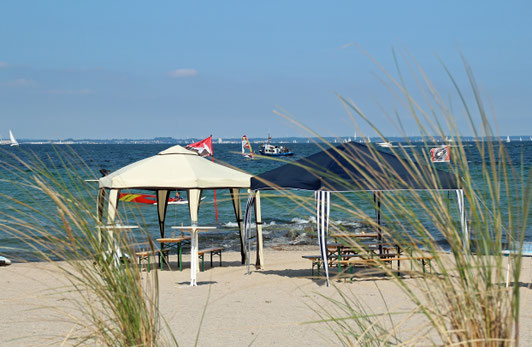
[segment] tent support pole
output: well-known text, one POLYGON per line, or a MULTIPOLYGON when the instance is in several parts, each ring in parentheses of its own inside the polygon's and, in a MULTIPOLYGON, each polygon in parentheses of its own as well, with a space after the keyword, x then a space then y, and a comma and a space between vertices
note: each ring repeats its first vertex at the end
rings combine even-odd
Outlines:
MULTIPOLYGON (((117 211, 119 198, 119 190, 117 189, 111 189, 109 193, 108 205, 107 224, 110 225, 114 224, 117 215, 117 211)), ((110 242, 109 248, 114 243, 113 236, 113 232, 112 228, 107 230, 108 234, 108 239, 111 243, 110 242)))
POLYGON ((383 253, 382 240, 382 231, 381 210, 381 192, 375 192, 374 195, 374 200, 376 208, 377 222, 377 231, 379 243, 379 254, 383 255, 381 254, 383 253))
POLYGON ((156 193, 157 202, 158 216, 160 231, 161 238, 164 238, 165 230, 165 218, 167 211, 169 192, 169 190, 157 190, 156 193))
MULTIPOLYGON (((106 192, 105 188, 101 188, 98 190, 97 201, 97 214, 98 222, 101 226, 103 223, 103 218, 105 202, 106 192)), ((98 228, 98 241, 101 245, 102 239, 102 230, 98 228)))
POLYGON ((462 241, 464 248, 464 249, 468 250, 469 248, 469 234, 467 224, 466 216, 465 201, 463 188, 458 190, 456 190, 458 206, 460 215, 460 219, 462 235, 462 241))
POLYGON ((191 231, 191 279, 190 286, 197 286, 197 272, 199 271, 198 264, 198 231, 196 228, 198 225, 198 215, 201 196, 201 189, 189 189, 187 192, 188 201, 191 223, 192 228, 191 231))
POLYGON ((257 242, 256 249, 256 269, 263 269, 264 263, 263 246, 262 223, 261 210, 260 191, 256 191, 255 206, 256 230, 257 237, 256 242, 257 242))
POLYGON ((241 260, 242 264, 245 264, 246 260, 245 242, 244 231, 242 212, 240 201, 240 190, 237 188, 232 188, 229 190, 232 199, 235 216, 237 220, 238 225, 240 234, 241 252, 241 260))
POLYGON ((328 215, 326 218, 325 213, 329 211, 329 208, 325 206, 328 202, 326 198, 327 196, 327 192, 321 191, 315 191, 316 205, 316 224, 318 239, 322 261, 326 276, 327 286, 331 285, 329 282, 328 259, 327 248, 326 231, 328 228, 328 215))

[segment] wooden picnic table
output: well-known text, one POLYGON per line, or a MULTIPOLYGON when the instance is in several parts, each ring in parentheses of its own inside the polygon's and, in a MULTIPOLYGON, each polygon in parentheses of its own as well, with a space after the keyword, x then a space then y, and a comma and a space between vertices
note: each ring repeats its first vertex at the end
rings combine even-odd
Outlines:
POLYGON ((369 252, 361 253, 358 249, 344 243, 327 243, 328 257, 337 258, 338 262, 339 269, 341 270, 342 258, 346 259, 355 257, 359 257, 362 259, 368 259, 376 257, 381 258, 395 257, 400 255, 400 250, 397 246, 387 243, 376 242, 378 243, 371 243, 367 244, 359 243, 362 249, 369 252), (397 247, 397 253, 390 253, 389 249, 393 249, 397 247), (374 252, 378 250, 378 253, 374 252))
POLYGON ((217 229, 213 226, 201 226, 194 225, 190 226, 172 226, 171 229, 177 229, 181 230, 185 232, 190 232, 191 236, 191 279, 190 286, 197 286, 197 279, 196 281, 197 272, 199 272, 198 263, 198 233, 201 231, 208 231, 217 229))
POLYGON ((165 257, 168 264, 168 259, 169 253, 171 249, 175 249, 178 257, 178 265, 181 272, 182 270, 182 245, 184 241, 191 240, 191 236, 180 236, 176 237, 160 238, 155 240, 161 244, 160 257, 160 265, 162 270, 162 263, 165 257))

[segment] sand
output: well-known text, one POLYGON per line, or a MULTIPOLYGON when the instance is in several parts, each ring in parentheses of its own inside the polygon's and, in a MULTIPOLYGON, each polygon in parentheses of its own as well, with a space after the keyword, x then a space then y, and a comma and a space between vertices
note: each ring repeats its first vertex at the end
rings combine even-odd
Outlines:
MULTIPOLYGON (((198 346, 280 345, 285 346, 307 345, 312 346, 335 345, 340 344, 329 327, 323 324, 303 324, 320 318, 315 311, 317 303, 332 308, 320 295, 338 298, 337 288, 358 298, 375 312, 383 312, 386 308, 380 293, 385 297, 389 310, 407 312, 414 307, 389 279, 381 276, 363 276, 354 281, 334 280, 332 287, 327 287, 322 279, 311 278, 309 261, 301 258, 302 255, 318 254, 317 247, 287 247, 282 250, 265 249, 266 268, 260 271, 253 271, 251 275, 246 275, 246 268, 239 263, 240 254, 235 252, 223 252, 223 268, 216 263, 214 268, 207 267, 206 271, 198 274, 198 287, 189 287, 190 270, 186 261, 184 270, 165 270, 159 273, 161 311, 169 326, 182 346, 194 345, 199 330, 198 346), (206 315, 201 323, 203 309, 206 315)), ((3 295, 0 301, 0 346, 59 345, 76 327, 70 320, 68 314, 75 313, 68 299, 78 295, 69 291, 68 281, 49 263, 18 263, 0 269, 3 295)), ((532 340, 532 314, 530 298, 532 275, 531 258, 525 258, 521 282, 521 344, 525 345, 532 340)), ((399 328, 401 337, 407 341, 426 326, 422 315, 415 315, 399 328)), ((416 344, 427 345, 428 340, 415 340, 416 344)), ((401 322, 405 316, 399 314, 395 319, 396 323, 401 322)), ((66 339, 66 344, 70 345, 74 341, 66 339)))

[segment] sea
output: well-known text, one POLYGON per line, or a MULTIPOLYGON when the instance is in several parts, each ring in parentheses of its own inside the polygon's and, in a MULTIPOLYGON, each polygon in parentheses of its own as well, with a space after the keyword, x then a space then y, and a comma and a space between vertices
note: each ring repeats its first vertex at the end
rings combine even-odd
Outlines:
MULTIPOLYGON (((43 226, 49 222, 45 209, 54 207, 45 197, 39 198, 40 193, 29 186, 22 189, 13 185, 13 181, 20 181, 21 177, 13 174, 13 169, 20 169, 23 175, 30 172, 30 168, 23 165, 19 159, 26 163, 40 162, 47 167, 56 179, 71 184, 74 191, 81 184, 75 180, 92 180, 100 178, 99 169, 112 171, 155 154, 173 145, 167 144, 76 144, 72 145, 22 144, 17 147, 1 147, 0 152, 0 223, 13 226, 7 216, 14 214, 15 200, 25 203, 27 208, 45 212, 43 216, 36 212, 31 217, 43 226), (71 175, 73 169, 76 175, 71 175)), ((314 192, 304 191, 294 191, 297 201, 278 192, 262 192, 262 205, 263 231, 265 247, 292 245, 309 245, 318 244, 315 235, 314 192)), ((217 226, 215 231, 200 234, 200 247, 220 246, 234 250, 241 249, 238 228, 228 190, 208 191, 203 192, 205 199, 201 201, 199 225, 217 226)), ((214 159, 241 169, 253 175, 257 175, 292 161, 300 159, 320 151, 320 145, 313 143, 285 143, 295 154, 281 159, 244 159, 240 152, 240 144, 214 144, 214 159)), ((369 226, 349 213, 345 200, 372 216, 376 214, 372 205, 373 198, 371 192, 357 192, 342 195, 332 194, 331 225, 348 232, 371 232, 369 226)), ((154 239, 160 236, 156 207, 152 205, 126 202, 119 202, 119 213, 125 223, 138 225, 139 229, 129 230, 138 238, 145 238, 145 231, 154 239)), ((503 144, 507 149, 516 172, 524 176, 524 181, 516 181, 515 196, 521 195, 527 180, 532 163, 532 141, 519 141, 503 144)), ((2 228, 0 232, 0 254, 16 261, 34 261, 38 259, 27 244, 2 228)), ((180 232, 170 226, 185 226, 191 223, 186 205, 168 205, 166 221, 166 236, 176 236, 180 232)), ((464 143, 473 180, 480 180, 482 169, 482 158, 474 142, 464 143)), ((445 250, 446 246, 445 240, 431 224, 430 220, 419 210, 420 218, 445 250)), ((528 210, 528 223, 525 227, 527 241, 532 241, 532 215, 528 210)), ((97 182, 82 183, 89 185, 86 198, 95 198, 97 191, 97 182)), ((452 194, 447 194, 450 206, 456 206, 456 197, 452 194)), ((247 191, 242 191, 242 208, 246 207, 247 191)), ((421 150, 423 143, 414 143, 415 147, 408 150, 421 150)), ((455 207, 456 220, 459 224, 458 211, 455 207)), ((512 201, 503 201, 503 205, 512 204, 512 201)), ((491 201, 485 201, 486 206, 491 206, 491 201)), ((151 193, 138 191, 130 191, 134 193, 151 193)), ((382 206, 384 215, 387 207, 382 206)), ((438 164, 444 169, 446 164, 438 164)), ((508 206, 500 206, 504 211, 508 206)))

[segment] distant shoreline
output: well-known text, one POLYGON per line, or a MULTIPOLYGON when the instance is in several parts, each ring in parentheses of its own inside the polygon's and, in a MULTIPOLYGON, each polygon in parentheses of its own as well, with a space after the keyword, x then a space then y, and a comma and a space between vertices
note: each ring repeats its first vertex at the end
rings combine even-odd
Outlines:
MULTIPOLYGON (((183 139, 179 139, 168 137, 163 138, 143 139, 74 139, 69 138, 63 140, 55 139, 18 139, 19 144, 44 145, 70 145, 89 144, 94 145, 101 144, 105 145, 114 144, 130 144, 177 145, 185 145, 202 140, 197 138, 183 139)), ((314 138, 294 137, 280 137, 271 139, 273 143, 288 143, 292 144, 323 143, 326 141, 332 143, 353 142, 363 142, 368 140, 372 143, 382 142, 384 140, 379 137, 357 137, 341 136, 339 137, 314 138)), ((386 137, 386 140, 395 143, 417 142, 440 143, 452 143, 457 141, 446 141, 446 139, 433 139, 418 137, 393 137, 386 137)), ((213 138, 214 144, 241 144, 241 138, 213 138)), ((511 143, 528 142, 532 142, 532 136, 526 135, 509 136, 511 143)), ((507 136, 483 138, 481 140, 490 141, 507 141, 507 136)), ((267 141, 267 138, 258 138, 248 137, 249 141, 254 144, 258 144, 267 141)), ((464 142, 476 142, 475 138, 471 136, 463 136, 459 139, 464 142)), ((9 145, 9 142, 4 143, 0 141, 0 145, 9 145)))

